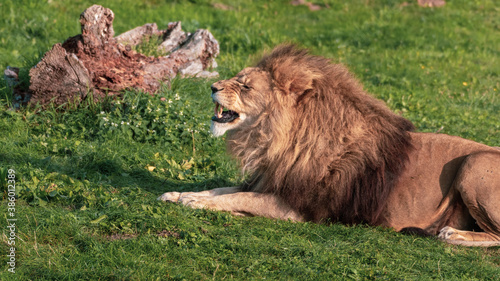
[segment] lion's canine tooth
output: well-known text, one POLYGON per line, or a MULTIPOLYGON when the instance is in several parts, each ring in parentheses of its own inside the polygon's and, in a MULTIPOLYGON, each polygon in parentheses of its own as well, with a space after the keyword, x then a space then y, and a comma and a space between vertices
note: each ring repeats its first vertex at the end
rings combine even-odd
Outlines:
POLYGON ((222 116, 223 108, 219 103, 215 102, 216 105, 214 109, 214 114, 217 118, 221 118, 222 116))

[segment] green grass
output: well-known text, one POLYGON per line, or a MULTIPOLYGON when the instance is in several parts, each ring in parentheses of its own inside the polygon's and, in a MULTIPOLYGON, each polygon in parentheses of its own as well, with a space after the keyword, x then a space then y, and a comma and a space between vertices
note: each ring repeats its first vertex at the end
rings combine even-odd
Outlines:
MULTIPOLYGON (((323 225, 234 217, 228 214, 187 208, 155 201, 165 191, 194 191, 239 184, 241 177, 231 158, 225 154, 224 140, 211 137, 207 131, 213 108, 209 96, 211 80, 177 79, 156 97, 136 92, 124 93, 122 99, 97 104, 89 102, 78 108, 38 110, 34 109, 10 110, 11 98, 4 81, 0 79, 0 186, 3 197, 0 207, 2 234, 0 246, 0 280, 218 280, 225 279, 248 280, 258 279, 299 280, 385 279, 390 280, 496 280, 500 274, 500 248, 469 248, 447 245, 433 239, 401 235, 390 230, 363 226, 323 225), (6 175, 8 169, 16 170, 17 204, 16 274, 8 272, 7 195, 6 175)), ((162 29, 171 21, 182 21, 183 29, 192 32, 199 28, 208 28, 220 42, 221 54, 217 60, 222 80, 256 61, 263 51, 285 41, 296 42, 318 54, 347 65, 368 91, 411 120, 420 131, 446 133, 472 139, 489 145, 500 146, 500 61, 499 8, 494 1, 449 1, 444 8, 424 10, 409 0, 410 6, 400 5, 405 1, 327 1, 330 8, 311 13, 305 6, 293 7, 286 1, 172 1, 99 1, 115 12, 115 34, 155 21, 162 29), (228 10, 215 8, 212 3, 226 3, 228 10)), ((0 70, 8 65, 23 67, 23 79, 27 80, 27 70, 54 44, 79 33, 79 14, 94 1, 20 1, 6 0, 0 3, 0 70)))

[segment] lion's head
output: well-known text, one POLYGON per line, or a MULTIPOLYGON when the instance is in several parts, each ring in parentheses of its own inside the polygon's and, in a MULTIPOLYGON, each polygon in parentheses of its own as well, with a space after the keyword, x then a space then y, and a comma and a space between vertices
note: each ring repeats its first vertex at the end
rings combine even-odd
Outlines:
POLYGON ((223 80, 215 83, 211 86, 212 92, 212 99, 215 104, 214 115, 212 118, 212 124, 211 129, 214 136, 221 136, 228 130, 234 129, 245 123, 250 123, 266 109, 269 105, 269 98, 265 96, 272 92, 271 84, 272 82, 269 73, 253 66, 245 69, 229 80, 223 80))
POLYGON ((212 98, 215 103, 214 117, 212 117, 212 133, 218 137, 228 131, 227 141, 230 152, 240 160, 243 169, 252 175, 244 187, 249 190, 274 193, 280 196, 309 219, 317 221, 328 218, 349 223, 365 222, 375 223, 384 205, 385 200, 397 177, 403 168, 410 145, 408 131, 413 129, 413 124, 390 111, 384 103, 366 94, 358 83, 342 65, 333 64, 325 58, 309 55, 306 51, 290 45, 282 45, 265 57, 254 67, 246 68, 233 78, 212 84, 212 98), (341 208, 352 212, 340 212, 341 208))

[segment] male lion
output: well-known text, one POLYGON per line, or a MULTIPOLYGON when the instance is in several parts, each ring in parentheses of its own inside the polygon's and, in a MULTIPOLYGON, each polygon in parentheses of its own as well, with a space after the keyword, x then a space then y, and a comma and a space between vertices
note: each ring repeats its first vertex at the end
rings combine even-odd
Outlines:
POLYGON ((158 198, 163 201, 178 202, 191 207, 227 211, 238 215, 321 222, 327 220, 349 224, 362 223, 390 227, 398 231, 421 229, 450 243, 474 246, 500 245, 500 150, 462 138, 440 134, 414 133, 411 122, 391 112, 384 103, 365 93, 360 85, 343 66, 331 63, 325 58, 310 55, 305 51, 290 45, 282 45, 265 57, 254 67, 245 68, 233 78, 212 84, 212 97, 215 107, 211 130, 216 137, 227 133, 228 150, 241 162, 242 169, 250 174, 249 180, 239 187, 221 188, 200 192, 168 192, 158 198))

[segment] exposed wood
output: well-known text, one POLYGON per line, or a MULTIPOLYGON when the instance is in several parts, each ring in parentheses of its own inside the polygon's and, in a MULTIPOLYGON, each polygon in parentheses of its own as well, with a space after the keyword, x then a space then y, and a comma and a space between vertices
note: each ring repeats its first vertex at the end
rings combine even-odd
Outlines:
POLYGON ((76 55, 71 53, 67 53, 65 49, 59 44, 55 44, 51 51, 47 52, 42 60, 35 67, 30 70, 31 82, 30 88, 33 92, 32 100, 45 104, 53 100, 54 103, 59 104, 66 102, 75 98, 84 98, 90 87, 90 76, 88 71, 76 55), (50 95, 45 95, 42 93, 50 93, 50 95), (36 88, 33 87, 35 84, 36 88))
POLYGON ((168 83, 170 79, 178 74, 185 76, 212 77, 218 73, 207 71, 216 67, 215 58, 219 52, 219 46, 217 40, 206 30, 201 29, 192 34, 182 31, 180 22, 169 23, 167 30, 159 30, 156 24, 147 24, 133 29, 115 37, 113 27, 114 14, 111 10, 98 5, 94 5, 83 12, 80 17, 82 33, 68 39, 62 44, 56 44, 43 58, 37 65, 30 70, 31 84, 29 88, 32 95, 29 103, 37 103, 46 104, 50 102, 61 104, 69 101, 78 102, 86 98, 88 92, 92 92, 97 98, 115 94, 127 88, 139 89, 149 93, 155 93, 163 83, 168 83), (160 39, 159 49, 167 55, 160 57, 148 57, 133 50, 132 47, 154 36, 160 39))

